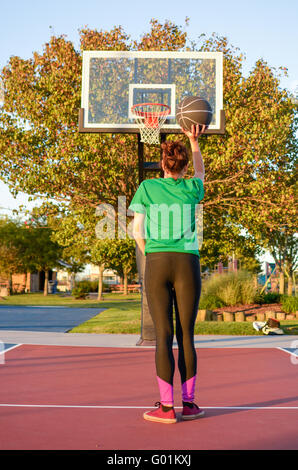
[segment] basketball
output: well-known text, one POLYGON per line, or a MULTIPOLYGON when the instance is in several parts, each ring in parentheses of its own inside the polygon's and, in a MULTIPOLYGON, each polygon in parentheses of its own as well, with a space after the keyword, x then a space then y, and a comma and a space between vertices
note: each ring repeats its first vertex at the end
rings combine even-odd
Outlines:
POLYGON ((205 125, 209 126, 210 122, 211 124, 213 114, 212 109, 208 101, 202 97, 190 96, 186 96, 180 103, 177 110, 176 117, 177 121, 181 128, 186 130, 191 131, 191 126, 199 124, 200 126, 205 125))

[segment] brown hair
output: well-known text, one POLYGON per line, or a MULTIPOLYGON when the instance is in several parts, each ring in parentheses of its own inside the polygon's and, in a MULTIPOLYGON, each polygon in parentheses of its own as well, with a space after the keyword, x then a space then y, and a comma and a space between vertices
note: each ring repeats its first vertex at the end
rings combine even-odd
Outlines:
POLYGON ((189 157, 188 152, 186 146, 182 142, 178 141, 172 142, 174 141, 167 141, 161 144, 162 152, 162 159, 165 168, 168 172, 173 173, 177 173, 179 174, 189 161, 189 157))

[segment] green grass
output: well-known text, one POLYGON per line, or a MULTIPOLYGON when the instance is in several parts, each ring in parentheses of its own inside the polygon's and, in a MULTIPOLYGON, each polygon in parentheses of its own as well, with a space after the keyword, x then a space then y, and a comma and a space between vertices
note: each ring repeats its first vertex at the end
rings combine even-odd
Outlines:
POLYGON ((244 336, 251 335, 259 335, 261 334, 254 329, 251 322, 226 322, 204 321, 200 322, 196 322, 195 327, 195 334, 206 335, 246 335, 244 336))
MULTIPOLYGON (((72 329, 69 333, 92 333, 139 334, 141 326, 140 315, 140 306, 135 306, 130 309, 125 309, 113 308, 101 313, 82 324, 72 329)), ((204 321, 197 321, 195 325, 195 335, 231 335, 248 336, 252 335, 259 336, 263 334, 255 330, 252 325, 252 322, 226 322, 204 321)), ((285 334, 298 335, 298 321, 281 321, 281 326, 285 334)))
MULTIPOLYGON (((108 293, 103 295, 105 300, 99 301, 95 299, 77 300, 70 296, 64 296, 60 294, 53 294, 46 296, 40 293, 33 293, 31 294, 21 294, 10 296, 0 301, 0 305, 52 305, 72 307, 78 307, 103 308, 107 309, 95 315, 91 319, 73 328, 69 333, 89 333, 140 334, 141 326, 141 298, 140 294, 130 294, 126 296, 118 293, 112 294, 108 293)), ((210 321, 198 322, 197 320, 195 327, 195 334, 210 335, 214 334, 223 335, 263 335, 254 329, 251 322, 222 322, 210 321)), ((298 335, 298 320, 287 320, 280 322, 285 334, 298 335)))
POLYGON ((69 333, 98 333, 121 334, 136 334, 140 333, 141 324, 140 317, 140 305, 133 305, 129 308, 113 307, 99 314, 69 331, 69 333))
MULTIPOLYGON (((195 329, 195 334, 222 335, 231 335, 248 336, 252 335, 259 336, 263 336, 263 333, 255 330, 252 325, 252 322, 219 322, 205 321, 203 322, 196 322, 195 329)), ((298 321, 281 321, 280 324, 285 334, 298 335, 298 321)))
POLYGON ((45 296, 41 293, 29 293, 27 294, 17 294, 3 298, 0 302, 0 305, 52 305, 72 307, 97 308, 108 308, 116 302, 122 302, 125 304, 130 302, 139 301, 140 297, 140 294, 134 293, 125 296, 119 293, 110 293, 104 294, 104 300, 99 302, 96 298, 80 300, 76 299, 72 296, 65 296, 61 293, 55 294, 50 294, 45 296))

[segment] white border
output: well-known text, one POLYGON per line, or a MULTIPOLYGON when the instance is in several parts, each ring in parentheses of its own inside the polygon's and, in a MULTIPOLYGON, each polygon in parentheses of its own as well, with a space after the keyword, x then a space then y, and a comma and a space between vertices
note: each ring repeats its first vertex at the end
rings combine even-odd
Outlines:
MULTIPOLYGON (((216 63, 216 80, 217 84, 216 91, 216 101, 217 105, 216 116, 216 125, 210 125, 209 129, 219 129, 220 125, 220 112, 223 108, 223 52, 208 52, 186 51, 187 52, 175 51, 83 51, 82 80, 81 84, 82 88, 81 101, 81 108, 88 111, 89 105, 89 81, 90 59, 93 58, 148 58, 199 59, 215 59, 216 63)), ((88 122, 88 112, 84 112, 84 128, 113 129, 133 129, 138 130, 138 126, 135 124, 123 124, 111 123, 101 124, 88 122)), ((166 129, 180 129, 179 124, 166 124, 162 127, 166 129)))
POLYGON ((6 345, 4 344, 8 344, 10 343, 6 343, 1 340, 0 341, 0 365, 5 365, 6 361, 5 362, 6 353, 22 345, 22 344, 19 343, 7 348, 3 347, 6 345))
MULTIPOLYGON (((20 344, 16 344, 6 349, 4 349, 0 351, 0 355, 4 354, 2 355, 4 355, 8 352, 20 346, 22 346, 22 343, 18 343, 20 344)), ((3 342, 3 344, 8 344, 4 342, 3 342)))
POLYGON ((133 90, 137 88, 138 89, 170 89, 171 91, 170 104, 171 112, 167 117, 167 119, 171 119, 175 118, 176 114, 176 85, 174 84, 129 84, 129 97, 128 114, 128 118, 133 120, 134 118, 133 113, 132 115, 131 109, 134 103, 133 102, 133 90))

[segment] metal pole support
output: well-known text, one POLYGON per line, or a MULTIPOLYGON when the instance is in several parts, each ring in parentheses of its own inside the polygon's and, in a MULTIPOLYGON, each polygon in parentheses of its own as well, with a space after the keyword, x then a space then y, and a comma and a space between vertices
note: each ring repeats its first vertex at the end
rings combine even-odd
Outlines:
MULTIPOLYGON (((136 253, 137 267, 139 275, 139 280, 141 288, 141 335, 136 345, 141 345, 145 346, 150 345, 155 345, 156 343, 155 329, 149 309, 146 296, 144 277, 145 275, 145 268, 146 258, 140 250, 136 243, 136 253)), ((161 176, 164 176, 161 168, 159 162, 144 162, 144 144, 140 141, 140 136, 138 133, 138 150, 139 172, 139 185, 144 179, 144 172, 152 170, 161 172, 161 176)), ((164 142, 166 138, 166 134, 161 134, 161 141, 164 142)))

